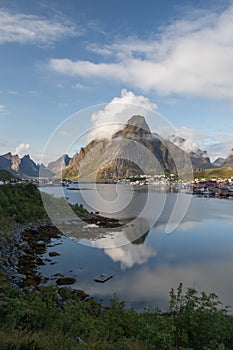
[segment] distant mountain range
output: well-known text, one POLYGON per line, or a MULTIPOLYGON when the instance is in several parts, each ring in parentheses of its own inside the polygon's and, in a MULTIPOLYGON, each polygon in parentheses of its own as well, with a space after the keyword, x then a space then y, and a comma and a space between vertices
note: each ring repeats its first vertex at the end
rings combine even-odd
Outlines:
POLYGON ((13 175, 23 177, 38 177, 39 175, 39 171, 43 169, 43 176, 49 177, 53 177, 55 175, 51 171, 42 164, 41 165, 37 164, 31 159, 29 155, 26 155, 21 158, 17 155, 12 155, 10 152, 8 153, 0 156, 0 169, 2 170, 6 170, 13 174, 13 175))
POLYGON ((60 157, 55 161, 49 163, 47 167, 47 169, 58 177, 60 177, 62 176, 62 172, 64 168, 66 168, 69 164, 71 160, 71 158, 66 154, 60 157))
POLYGON ((208 169, 216 167, 233 167, 233 149, 227 158, 218 158, 212 164, 206 152, 199 149, 187 149, 188 142, 183 138, 172 135, 166 140, 157 134, 151 132, 147 123, 143 116, 136 115, 129 119, 124 128, 116 132, 110 139, 104 138, 100 140, 93 140, 71 158, 67 154, 63 155, 56 160, 48 164, 47 167, 42 164, 37 164, 27 155, 21 158, 17 155, 13 155, 9 153, 0 156, 0 169, 10 171, 14 176, 29 177, 54 177, 79 178, 83 180, 103 180, 126 177, 145 173, 150 174, 157 174, 163 172, 172 173, 176 173, 176 166, 186 172, 187 153, 191 160, 194 170, 208 169))

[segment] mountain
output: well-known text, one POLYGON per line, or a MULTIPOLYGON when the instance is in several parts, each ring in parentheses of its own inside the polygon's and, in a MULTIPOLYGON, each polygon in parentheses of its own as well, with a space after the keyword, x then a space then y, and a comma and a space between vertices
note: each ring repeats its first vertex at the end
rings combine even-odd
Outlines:
POLYGON ((224 163, 223 166, 224 167, 233 167, 233 149, 231 149, 230 153, 227 158, 226 158, 224 163))
POLYGON ((213 167, 220 168, 233 167, 233 150, 232 148, 229 154, 226 158, 218 158, 212 163, 213 167))
POLYGON ((226 160, 223 158, 220 157, 216 159, 212 164, 213 167, 223 167, 226 160))
POLYGON ((20 161, 18 156, 13 156, 10 152, 0 156, 0 168, 1 170, 5 170, 11 173, 16 176, 18 175, 17 168, 20 161))
POLYGON ((136 115, 129 119, 127 123, 123 129, 118 131, 109 139, 93 140, 85 147, 81 148, 79 153, 74 156, 69 165, 63 172, 63 177, 70 178, 75 178, 79 177, 80 180, 104 180, 127 177, 142 174, 161 174, 165 172, 170 172, 177 173, 176 166, 174 159, 179 163, 179 167, 186 171, 187 159, 186 153, 171 142, 163 140, 159 135, 151 133, 150 129, 143 116, 136 115))
POLYGON ((29 155, 22 156, 24 157, 20 159, 20 161, 17 166, 17 172, 18 172, 23 175, 32 176, 38 176, 39 168, 39 166, 33 161, 32 160, 29 155))
POLYGON ((6 170, 16 176, 37 177, 39 176, 39 172, 42 168, 43 170, 43 176, 49 177, 54 176, 54 174, 48 170, 45 166, 36 164, 30 157, 29 155, 26 155, 21 158, 17 155, 12 155, 10 152, 8 153, 0 156, 0 169, 2 170, 6 170))
POLYGON ((181 137, 173 135, 165 140, 156 133, 151 133, 150 129, 144 117, 139 115, 134 115, 128 121, 122 129, 113 134, 111 138, 105 138, 92 140, 87 146, 81 148, 79 152, 71 159, 66 153, 46 166, 37 164, 27 155, 21 158, 17 155, 12 155, 10 152, 0 156, 0 169, 10 171, 14 176, 47 177, 77 179, 85 181, 104 181, 143 174, 184 173, 190 173, 190 167, 188 165, 191 160, 194 171, 200 171, 206 169, 211 169, 217 167, 233 167, 233 150, 227 158, 218 158, 215 162, 211 163, 206 151, 200 150, 194 143, 181 137))
POLYGON ((47 169, 58 176, 62 174, 63 169, 68 166, 71 160, 71 158, 66 154, 64 154, 55 161, 51 162, 47 165, 47 169))
POLYGON ((211 163, 210 159, 208 156, 206 151, 203 151, 197 147, 194 143, 187 140, 182 137, 171 135, 168 139, 177 146, 184 151, 188 153, 192 162, 194 170, 212 168, 213 166, 211 163))

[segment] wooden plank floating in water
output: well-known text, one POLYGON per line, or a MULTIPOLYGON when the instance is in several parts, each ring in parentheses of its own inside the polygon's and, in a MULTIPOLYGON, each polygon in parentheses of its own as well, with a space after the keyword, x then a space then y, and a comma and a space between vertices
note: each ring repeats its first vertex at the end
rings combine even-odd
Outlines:
POLYGON ((112 278, 113 276, 109 274, 102 274, 98 276, 93 280, 97 282, 103 283, 112 278))

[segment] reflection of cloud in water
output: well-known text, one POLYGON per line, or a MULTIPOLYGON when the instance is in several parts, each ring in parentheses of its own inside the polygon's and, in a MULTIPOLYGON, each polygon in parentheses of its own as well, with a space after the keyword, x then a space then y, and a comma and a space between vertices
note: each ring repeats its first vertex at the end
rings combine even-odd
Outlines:
MULTIPOLYGON (((214 262, 208 262, 205 264, 198 263, 185 266, 174 266, 166 264, 162 264, 152 269, 148 267, 142 267, 138 270, 130 274, 126 274, 120 279, 116 280, 113 279, 111 286, 106 286, 104 293, 107 296, 112 295, 113 289, 116 294, 120 296, 122 300, 129 301, 130 303, 139 301, 143 303, 154 307, 158 305, 165 311, 168 307, 169 293, 172 288, 176 288, 181 281, 184 285, 184 288, 192 287, 199 291, 204 291, 208 293, 213 292, 217 294, 224 305, 232 304, 233 285, 231 278, 226 280, 226 275, 232 276, 232 261, 216 261, 214 262)), ((103 290, 97 288, 95 291, 96 295, 100 295, 104 297, 103 290)))
POLYGON ((149 258, 156 255, 156 252, 152 250, 145 244, 134 244, 129 241, 126 245, 122 246, 118 246, 117 236, 109 236, 92 242, 92 245, 99 248, 104 248, 104 252, 115 262, 121 262, 121 269, 126 270, 124 269, 130 268, 134 265, 137 264, 141 265, 147 262, 149 258), (111 248, 105 248, 110 246, 111 248), (115 248, 112 248, 114 246, 115 244, 115 248))

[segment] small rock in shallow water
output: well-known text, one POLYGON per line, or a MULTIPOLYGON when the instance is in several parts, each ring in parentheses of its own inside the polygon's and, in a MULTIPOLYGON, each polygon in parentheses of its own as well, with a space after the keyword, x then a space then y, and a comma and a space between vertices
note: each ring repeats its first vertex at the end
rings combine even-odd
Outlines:
POLYGON ((40 240, 36 242, 36 245, 39 246, 45 246, 45 242, 42 240, 40 240))
POLYGON ((74 284, 76 281, 76 279, 71 277, 60 277, 62 278, 58 278, 56 282, 57 285, 67 285, 74 284))
POLYGON ((59 256, 62 255, 56 252, 49 252, 49 256, 52 257, 59 256))
POLYGON ((52 276, 54 277, 63 277, 65 276, 61 273, 57 273, 52 276))

